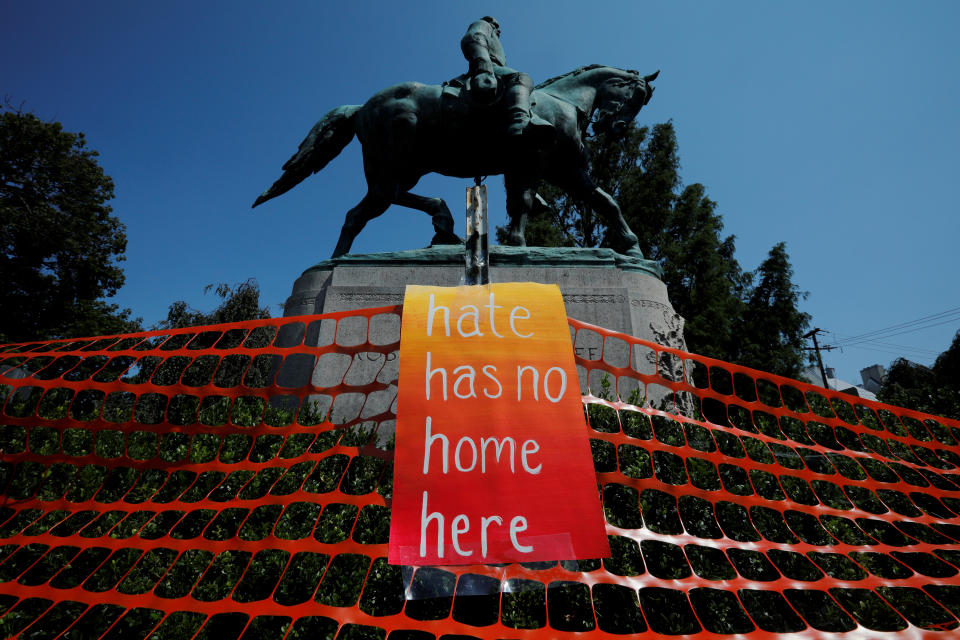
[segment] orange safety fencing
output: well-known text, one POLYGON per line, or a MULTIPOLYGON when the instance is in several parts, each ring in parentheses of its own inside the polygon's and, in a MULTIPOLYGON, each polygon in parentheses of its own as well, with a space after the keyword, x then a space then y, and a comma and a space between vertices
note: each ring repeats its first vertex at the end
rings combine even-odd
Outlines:
POLYGON ((409 568, 387 565, 400 306, 310 316, 0 347, 0 609, 0 635, 39 639, 336 638, 340 640, 432 640, 436 638, 551 638, 586 632, 596 637, 672 635, 707 638, 735 634, 764 639, 784 632, 810 638, 847 632, 852 636, 944 637, 960 625, 960 423, 870 401, 661 346, 570 320, 612 558, 507 565, 409 568))

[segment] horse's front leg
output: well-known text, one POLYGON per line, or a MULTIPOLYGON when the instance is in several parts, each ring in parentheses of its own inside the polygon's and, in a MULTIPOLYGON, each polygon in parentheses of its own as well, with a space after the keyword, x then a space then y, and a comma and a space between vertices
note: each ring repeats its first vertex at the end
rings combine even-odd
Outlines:
POLYGON ((525 227, 535 204, 536 194, 536 183, 528 179, 522 179, 509 174, 505 175, 506 205, 509 222, 505 244, 513 246, 526 246, 525 235, 525 227))

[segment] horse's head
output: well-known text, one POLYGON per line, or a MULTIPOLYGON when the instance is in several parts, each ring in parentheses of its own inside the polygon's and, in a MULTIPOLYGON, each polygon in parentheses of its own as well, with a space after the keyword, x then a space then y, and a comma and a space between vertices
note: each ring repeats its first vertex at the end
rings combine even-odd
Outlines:
POLYGON ((650 84, 658 75, 660 71, 641 77, 637 71, 622 71, 608 79, 598 88, 596 100, 597 111, 593 126, 595 134, 610 132, 617 134, 622 133, 644 105, 651 99, 654 89, 650 84))

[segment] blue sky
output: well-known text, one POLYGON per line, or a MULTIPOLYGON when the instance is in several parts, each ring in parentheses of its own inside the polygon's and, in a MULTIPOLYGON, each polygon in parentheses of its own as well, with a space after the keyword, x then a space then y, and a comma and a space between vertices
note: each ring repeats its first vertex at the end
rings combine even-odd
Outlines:
MULTIPOLYGON (((0 93, 40 117, 84 133, 116 185, 115 213, 127 226, 126 285, 114 300, 153 325, 177 298, 208 311, 216 302, 204 285, 257 278, 275 315, 299 273, 332 252, 344 213, 365 193, 357 142, 325 169, 289 193, 253 211, 249 205, 274 179, 313 123, 334 106, 361 103, 382 87, 410 79, 436 84, 465 70, 458 41, 469 22, 488 13, 500 19, 508 62, 539 81, 590 62, 661 73, 654 98, 638 117, 644 125, 672 119, 678 132, 684 182, 703 182, 737 243, 737 257, 746 269, 757 268, 773 244, 786 239, 798 286, 811 293, 803 305, 828 343, 960 307, 957 273, 960 58, 955 34, 960 8, 957 2, 575 2, 284 2, 6 2, 0 32, 0 93)), ((859 381, 859 368, 902 355, 925 364, 946 347, 960 324, 960 312, 935 317, 938 326, 826 353, 826 363, 848 380, 859 381)), ((427 215, 393 207, 358 237, 355 253, 422 247, 433 234, 427 215)), ((464 180, 430 176, 415 191, 446 198, 462 230, 464 180)), ((492 179, 491 216, 496 224, 504 220, 500 180, 492 179)))

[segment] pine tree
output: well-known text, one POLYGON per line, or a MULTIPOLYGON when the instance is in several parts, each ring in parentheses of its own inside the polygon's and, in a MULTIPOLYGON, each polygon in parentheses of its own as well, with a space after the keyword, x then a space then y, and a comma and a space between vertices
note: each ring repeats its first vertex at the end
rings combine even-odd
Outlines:
POLYGON ((782 241, 771 249, 767 258, 752 276, 757 282, 751 288, 745 300, 741 321, 734 327, 737 349, 734 361, 740 364, 787 377, 797 378, 805 365, 801 350, 803 335, 810 322, 810 315, 798 310, 798 303, 807 296, 792 281, 793 271, 785 245, 782 241))
MULTIPOLYGON (((640 137, 628 136, 623 138, 623 144, 611 147, 616 149, 624 145, 628 147, 622 152, 630 157, 636 156, 636 161, 631 163, 618 163, 614 172, 600 167, 608 154, 596 153, 592 167, 600 176, 606 173, 625 173, 622 186, 614 196, 618 199, 628 224, 637 235, 644 255, 649 259, 664 261, 670 252, 669 246, 672 242, 669 229, 682 182, 679 173, 680 168, 679 149, 672 121, 655 125, 647 140, 645 135, 640 137), (631 149, 631 145, 639 145, 636 150, 631 149)), ((610 178, 601 181, 600 187, 606 189, 614 180, 610 178)), ((597 146, 608 146, 609 142, 603 137, 596 141, 597 146)), ((671 268, 664 263, 665 270, 671 268)), ((646 133, 646 127, 639 130, 646 133)))
POLYGON ((674 204, 659 248, 664 269, 663 281, 667 286, 674 309, 687 320, 684 332, 688 347, 695 352, 728 360, 736 353, 734 327, 742 312, 743 304, 741 297, 746 278, 734 256, 735 240, 732 235, 722 239, 723 220, 715 211, 716 203, 706 197, 704 185, 694 184, 685 188, 674 204))
MULTIPOLYGON (((802 362, 799 340, 791 341, 795 324, 807 317, 795 308, 803 297, 790 282, 791 269, 782 246, 770 252, 782 257, 783 263, 768 260, 758 273, 760 285, 772 286, 777 283, 796 295, 767 295, 769 304, 785 314, 782 323, 759 321, 765 290, 755 291, 751 286, 754 274, 744 272, 735 256, 735 236, 723 234, 723 220, 716 203, 707 197, 705 187, 697 183, 684 186, 680 177, 679 146, 672 121, 646 128, 631 124, 623 136, 600 135, 587 141, 592 177, 599 187, 616 198, 630 227, 636 233, 645 256, 660 263, 674 309, 686 319, 685 336, 690 351, 725 360, 749 359, 743 363, 766 366, 769 372, 793 375, 799 372, 795 363, 802 362), (759 344, 778 345, 777 357, 764 362, 759 356, 759 344), (748 329, 744 315, 751 303, 754 309, 748 329), (751 331, 767 332, 753 338, 744 333, 751 331)), ((546 183, 539 190, 551 212, 532 219, 527 228, 528 245, 594 247, 604 243, 605 229, 589 208, 546 183)))

